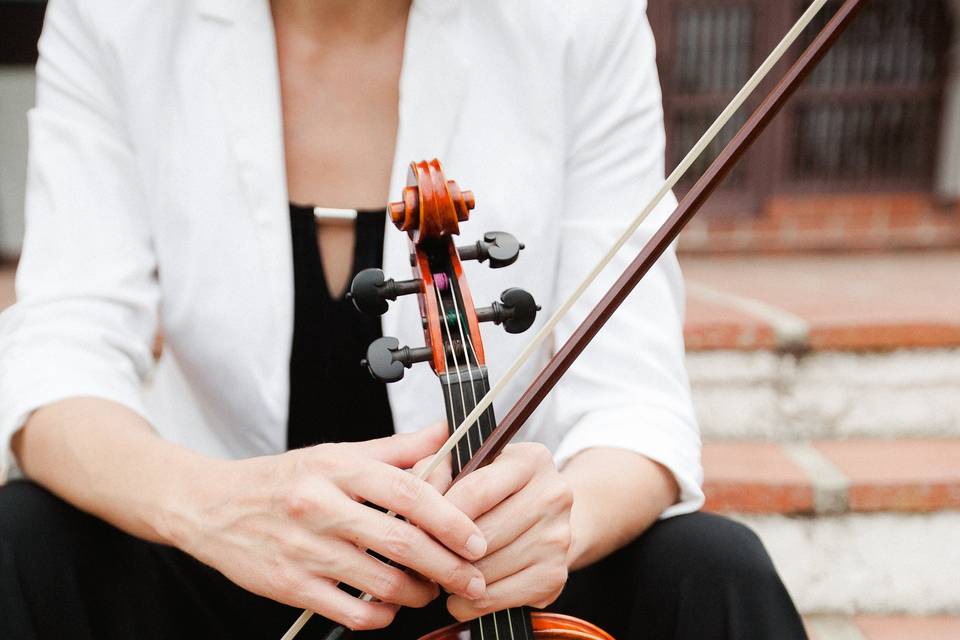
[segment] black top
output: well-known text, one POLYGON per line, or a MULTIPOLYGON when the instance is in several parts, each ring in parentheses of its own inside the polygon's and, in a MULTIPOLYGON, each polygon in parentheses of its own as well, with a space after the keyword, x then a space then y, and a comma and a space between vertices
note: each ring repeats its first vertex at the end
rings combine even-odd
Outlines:
MULTIPOLYGON (((326 442, 357 441, 393 434, 393 423, 384 383, 373 380, 367 370, 360 365, 368 345, 383 334, 379 318, 360 313, 348 299, 331 297, 321 261, 312 207, 290 204, 294 270, 294 328, 290 364, 290 389, 287 444, 290 449, 326 442)), ((382 267, 384 211, 358 211, 351 278, 361 269, 382 267)))

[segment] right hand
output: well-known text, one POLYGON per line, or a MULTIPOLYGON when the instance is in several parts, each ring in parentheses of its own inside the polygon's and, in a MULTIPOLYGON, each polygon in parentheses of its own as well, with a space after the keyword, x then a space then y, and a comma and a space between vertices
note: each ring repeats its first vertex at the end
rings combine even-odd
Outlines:
POLYGON ((214 465, 210 484, 183 497, 169 536, 177 546, 218 570, 244 589, 289 605, 310 610, 353 629, 383 628, 391 622, 399 606, 422 607, 438 596, 437 583, 451 593, 474 599, 485 595, 483 574, 468 561, 483 557, 487 545, 479 528, 432 486, 404 470, 440 448, 446 433, 442 425, 412 433, 359 443, 324 444, 287 453, 214 465), (340 581, 369 593, 382 602, 364 602, 335 587, 340 581), (417 572, 419 576, 388 565, 363 552, 366 547, 417 572), (386 515, 360 501, 378 505, 404 516, 407 522, 386 515))

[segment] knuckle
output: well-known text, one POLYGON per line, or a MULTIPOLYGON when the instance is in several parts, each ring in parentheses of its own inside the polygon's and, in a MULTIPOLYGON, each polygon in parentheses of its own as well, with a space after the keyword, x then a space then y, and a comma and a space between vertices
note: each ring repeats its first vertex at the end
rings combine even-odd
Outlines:
POLYGON ((569 547, 571 543, 571 531, 568 523, 562 523, 549 529, 542 538, 542 544, 547 547, 559 549, 566 551, 569 547))
POLYGON ((543 582, 544 588, 550 593, 556 590, 562 589, 566 584, 568 577, 568 570, 565 564, 561 563, 557 563, 546 570, 543 582))
POLYGON ((377 627, 376 619, 371 608, 358 601, 356 605, 352 606, 349 611, 345 612, 343 623, 352 630, 356 631, 373 629, 377 627))
POLYGON ((449 589, 455 591, 461 591, 465 590, 473 573, 470 566, 465 563, 456 563, 446 570, 442 584, 449 589))
POLYGON ((384 534, 383 539, 384 548, 388 557, 395 560, 403 560, 409 557, 416 545, 413 535, 408 526, 400 521, 395 521, 388 526, 384 534))
POLYGON ((573 491, 567 482, 557 474, 557 476, 553 482, 549 494, 549 503, 560 511, 566 511, 572 508, 574 499, 573 491))
POLYGON ((338 455, 336 449, 338 445, 331 443, 322 443, 302 450, 303 454, 300 459, 300 467, 303 472, 310 474, 321 473, 325 474, 331 471, 336 466, 336 462, 342 457, 342 452, 338 455))
POLYGON ((377 573, 374 577, 374 593, 379 599, 392 602, 402 595, 404 590, 404 582, 400 573, 387 570, 384 570, 377 573))
POLYGON ((422 494, 424 484, 411 474, 402 473, 394 475, 392 482, 392 492, 397 510, 409 510, 416 505, 422 494))
POLYGON ((298 483, 291 488, 286 494, 284 504, 284 509, 287 515, 292 519, 299 520, 319 509, 321 505, 316 496, 315 492, 309 489, 305 483, 298 483))
POLYGON ((548 465, 553 466, 553 458, 549 449, 541 443, 537 442, 527 442, 529 443, 524 443, 528 450, 526 454, 537 466, 541 466, 548 465))
POLYGON ((303 578, 290 568, 285 566, 275 567, 268 575, 267 578, 268 589, 272 592, 284 597, 298 597, 302 596, 304 584, 303 578))

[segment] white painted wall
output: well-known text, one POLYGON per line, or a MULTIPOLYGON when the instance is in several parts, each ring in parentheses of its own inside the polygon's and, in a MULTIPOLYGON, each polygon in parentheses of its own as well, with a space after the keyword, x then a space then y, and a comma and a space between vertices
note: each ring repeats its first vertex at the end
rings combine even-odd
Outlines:
POLYGON ((32 66, 0 66, 0 257, 11 257, 19 254, 23 233, 23 210, 26 170, 27 136, 26 113, 34 104, 35 76, 32 66))

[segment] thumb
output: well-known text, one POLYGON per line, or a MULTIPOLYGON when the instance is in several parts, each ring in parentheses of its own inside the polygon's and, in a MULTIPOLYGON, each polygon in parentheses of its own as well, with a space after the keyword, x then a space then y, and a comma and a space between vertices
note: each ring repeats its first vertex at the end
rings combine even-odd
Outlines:
POLYGON ((447 436, 445 423, 439 421, 412 433, 397 434, 387 437, 361 442, 356 445, 361 455, 404 469, 412 468, 418 461, 435 453, 445 441, 447 436))

